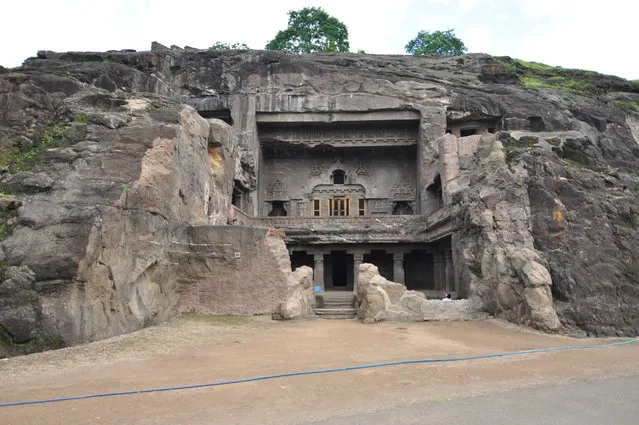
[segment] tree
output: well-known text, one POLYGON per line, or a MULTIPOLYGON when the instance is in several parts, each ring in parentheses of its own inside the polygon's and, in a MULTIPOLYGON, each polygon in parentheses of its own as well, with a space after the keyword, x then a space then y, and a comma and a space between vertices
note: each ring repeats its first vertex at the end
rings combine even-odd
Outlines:
POLYGON ((311 7, 289 12, 288 28, 278 32, 274 39, 265 46, 267 50, 279 50, 292 53, 335 52, 345 52, 349 50, 348 31, 345 25, 335 18, 330 16, 320 8, 311 7))
POLYGON ((249 48, 246 44, 242 43, 232 43, 234 44, 227 43, 223 43, 219 41, 217 41, 208 49, 215 50, 248 50, 249 48))
POLYGON ((424 31, 419 31, 416 37, 407 43, 405 47, 407 53, 415 55, 436 55, 457 56, 462 55, 467 52, 467 49, 462 41, 455 36, 454 30, 450 29, 446 31, 436 31, 431 33, 424 31))

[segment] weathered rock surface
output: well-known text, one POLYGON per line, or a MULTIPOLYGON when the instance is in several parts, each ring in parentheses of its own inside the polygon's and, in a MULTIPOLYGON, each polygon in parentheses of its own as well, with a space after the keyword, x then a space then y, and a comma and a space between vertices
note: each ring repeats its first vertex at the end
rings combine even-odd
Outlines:
MULTIPOLYGON (((313 269, 307 266, 302 266, 293 270, 293 281, 288 280, 289 284, 287 296, 287 300, 281 304, 276 312, 275 318, 288 319, 303 318, 316 316, 313 309, 316 302, 313 287, 313 269)), ((287 253, 286 258, 289 262, 288 267, 290 270, 290 260, 287 253)), ((283 242, 284 250, 288 253, 283 242)))
MULTIPOLYGON (((418 160, 426 171, 416 186, 426 188, 441 173, 446 206, 451 209, 458 230, 453 239, 455 262, 462 291, 489 313, 552 331, 561 327, 597 335, 636 335, 639 331, 639 225, 638 174, 639 142, 639 84, 612 77, 571 70, 537 71, 506 58, 477 55, 449 58, 339 54, 289 55, 278 52, 229 52, 171 49, 155 44, 152 52, 58 53, 43 51, 16 70, 0 70, 0 188, 22 204, 3 219, 10 234, 3 240, 0 258, 7 266, 27 267, 35 274, 28 288, 2 293, 2 330, 12 342, 40 339, 55 344, 72 344, 114 335, 159 322, 182 309, 215 311, 209 302, 201 304, 189 285, 205 288, 216 286, 215 273, 223 274, 222 285, 261 284, 254 274, 242 275, 223 249, 220 259, 204 258, 197 244, 221 243, 220 248, 259 253, 269 264, 275 257, 264 246, 264 233, 228 234, 247 245, 228 246, 218 237, 228 230, 193 225, 226 225, 232 185, 250 192, 246 206, 251 213, 260 213, 256 198, 259 152, 255 116, 259 113, 410 110, 420 113, 418 160), (448 124, 466 120, 490 120, 503 132, 497 136, 444 137, 448 124), (548 87, 524 87, 522 76, 537 78, 548 87), (234 125, 200 117, 195 109, 225 118, 234 125), (574 83, 568 91, 552 88, 561 79, 574 83), (175 261, 180 251, 188 257, 175 261)), ((266 289, 242 288, 238 300, 224 300, 225 305, 247 305, 246 314, 274 313, 278 305, 291 312, 304 311, 306 286, 286 277, 272 288, 278 296, 268 297, 266 289), (266 297, 266 304, 250 303, 251 293, 266 297)), ((409 317, 418 317, 419 295, 386 284, 361 296, 364 319, 380 320, 396 313, 385 307, 389 300, 409 317)), ((393 232, 426 232, 417 220, 393 232)), ((426 189, 419 196, 425 201, 430 195, 426 189)), ((5 275, 9 289, 17 285, 5 275)))
MULTIPOLYGON (((480 298, 484 311, 518 323, 525 323, 544 330, 558 330, 561 324, 553 308, 550 287, 552 283, 549 273, 535 249, 531 230, 530 205, 526 184, 526 170, 522 167, 509 167, 506 161, 502 142, 494 135, 485 135, 479 141, 476 160, 465 174, 467 180, 461 182, 459 176, 448 180, 448 191, 456 210, 459 230, 454 236, 460 280, 464 294, 480 298)), ((443 150, 451 150, 445 145, 458 143, 456 138, 445 137, 439 142, 443 150)))
MULTIPOLYGON (((0 322, 10 344, 36 342, 43 346, 66 345, 108 337, 163 321, 177 313, 180 296, 174 281, 175 265, 170 258, 183 226, 198 223, 226 223, 234 164, 233 151, 238 148, 230 126, 217 120, 204 120, 193 108, 165 99, 124 94, 110 94, 88 87, 60 99, 64 114, 44 129, 43 143, 52 142, 53 148, 25 151, 36 159, 24 173, 11 172, 22 156, 17 155, 0 182, 3 189, 15 192, 22 205, 10 225, 11 234, 2 242, 2 262, 33 271, 33 281, 29 288, 2 293, 3 310, 0 322)), ((21 121, 6 120, 3 129, 16 131, 15 123, 32 127, 23 117, 21 121)), ((14 278, 9 275, 3 286, 14 287, 14 278)), ((45 110, 35 120, 46 122, 45 110)), ((6 105, 6 111, 16 112, 15 106, 6 105)), ((48 99, 44 91, 37 95, 48 99)), ((31 97, 32 102, 45 101, 31 97)))
POLYGON ((482 306, 478 299, 452 300, 427 300, 422 292, 407 290, 404 285, 389 281, 380 275, 377 267, 372 264, 364 263, 359 266, 358 283, 358 297, 361 301, 358 311, 358 317, 365 323, 372 323, 384 320, 401 321, 414 321, 435 320, 439 321, 454 320, 483 320, 489 316, 482 310, 482 306))

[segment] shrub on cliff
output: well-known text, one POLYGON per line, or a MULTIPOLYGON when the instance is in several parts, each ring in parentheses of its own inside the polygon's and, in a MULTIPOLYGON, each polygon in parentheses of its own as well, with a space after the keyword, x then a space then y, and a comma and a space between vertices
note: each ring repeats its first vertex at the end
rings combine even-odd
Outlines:
POLYGON ((244 43, 225 43, 218 41, 217 41, 208 49, 215 50, 247 50, 250 48, 244 43))

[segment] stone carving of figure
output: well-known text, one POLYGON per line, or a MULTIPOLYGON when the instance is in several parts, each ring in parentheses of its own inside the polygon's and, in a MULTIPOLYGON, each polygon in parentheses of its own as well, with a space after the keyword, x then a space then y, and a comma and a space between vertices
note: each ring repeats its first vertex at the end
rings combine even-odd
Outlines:
POLYGON ((322 175, 323 173, 323 169, 322 165, 319 161, 311 164, 310 170, 309 173, 309 177, 318 177, 322 175))
POLYGON ((355 160, 354 165, 354 171, 357 176, 369 176, 369 174, 365 164, 362 160, 355 160))

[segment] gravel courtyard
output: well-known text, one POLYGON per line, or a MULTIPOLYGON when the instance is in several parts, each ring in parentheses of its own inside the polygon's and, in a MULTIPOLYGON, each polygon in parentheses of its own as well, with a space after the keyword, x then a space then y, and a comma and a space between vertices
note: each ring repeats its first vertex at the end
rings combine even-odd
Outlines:
MULTIPOLYGON (((281 373, 413 359, 455 357, 563 346, 610 343, 617 339, 578 339, 540 334, 499 321, 463 322, 384 323, 368 325, 346 320, 325 320, 276 322, 260 318, 243 318, 190 316, 159 326, 92 344, 0 361, 0 403, 15 401, 203 383, 281 373)), ((298 376, 224 386, 0 408, 0 421, 6 425, 39 424, 298 424, 425 403, 440 403, 515 389, 634 374, 639 371, 639 343, 611 348, 545 353, 457 362, 404 365, 316 375, 298 376)))

